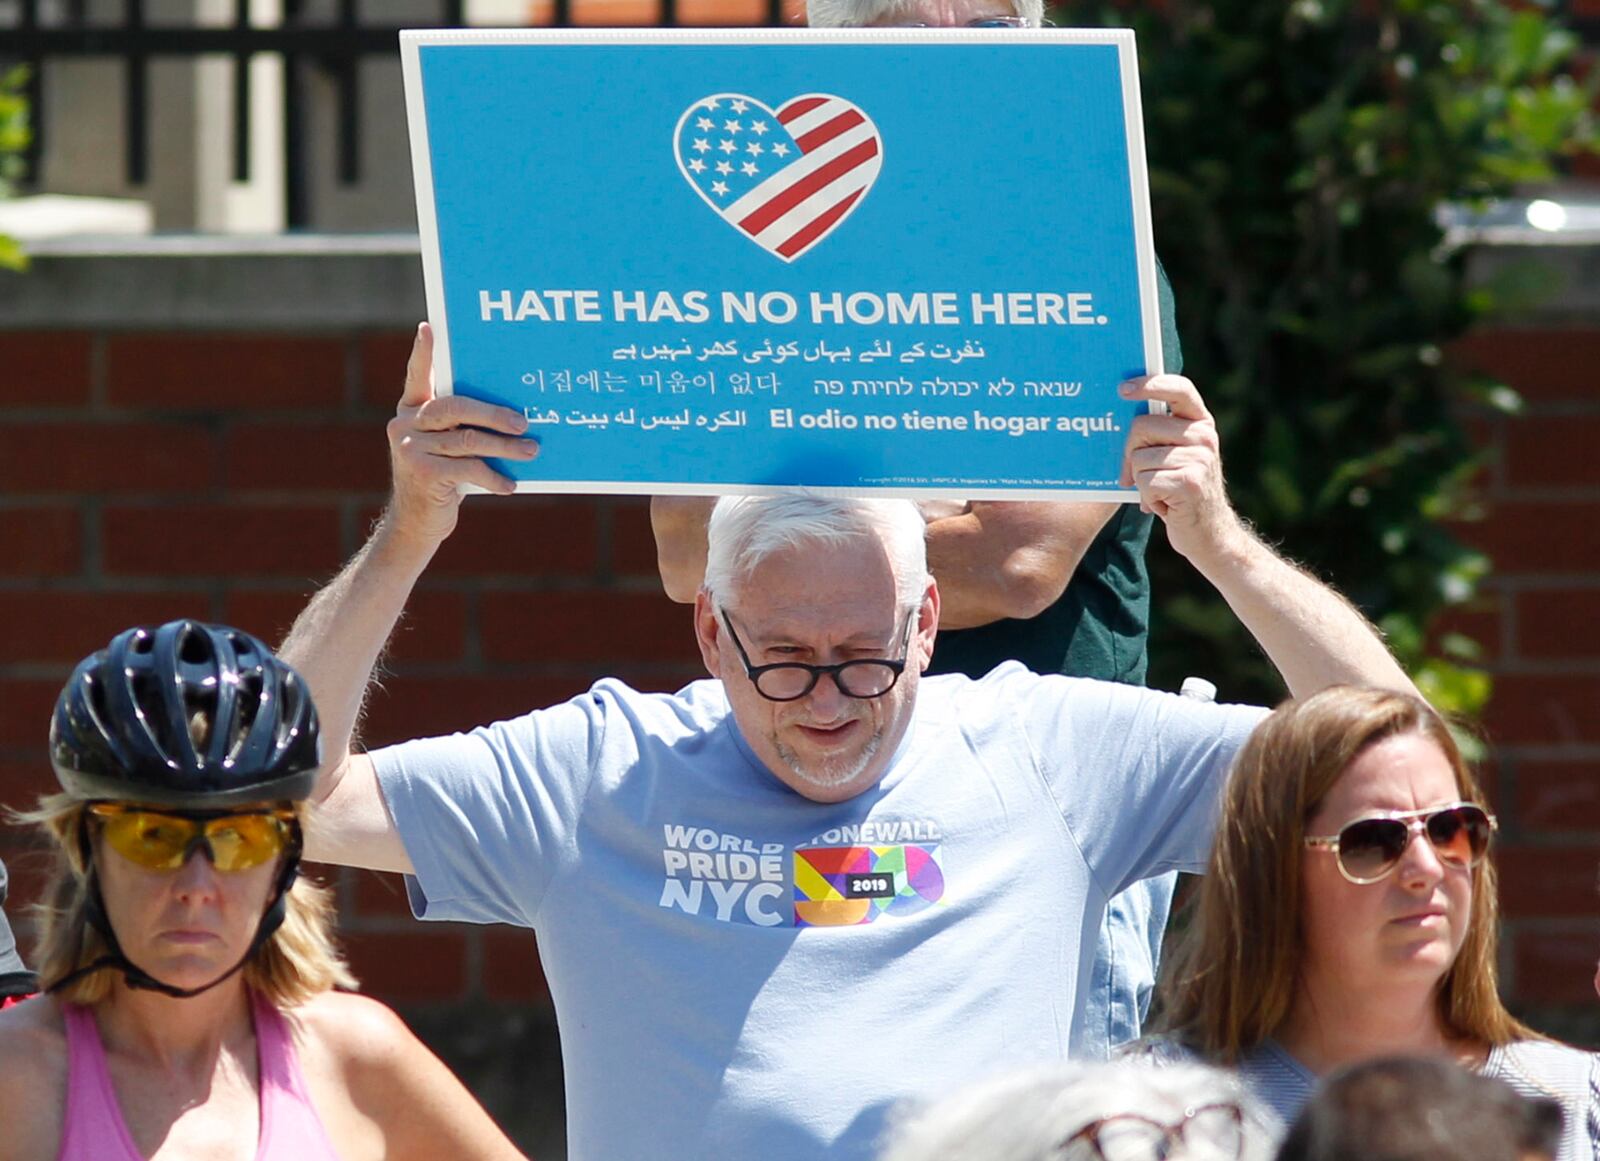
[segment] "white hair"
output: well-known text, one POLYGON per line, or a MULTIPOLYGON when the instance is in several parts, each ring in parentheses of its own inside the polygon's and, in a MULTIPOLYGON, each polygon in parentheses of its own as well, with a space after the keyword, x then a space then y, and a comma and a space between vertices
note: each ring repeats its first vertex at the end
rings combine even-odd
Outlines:
MULTIPOLYGON (((898 10, 907 6, 907 0, 807 0, 807 25, 812 28, 838 28, 865 27, 880 19, 894 16, 898 10)), ((1014 0, 1016 14, 1027 19, 1035 27, 1042 26, 1044 21, 1044 0, 1014 0)))
MULTIPOLYGON (((1067 1140, 1093 1122, 1116 1114, 1136 1114, 1161 1123, 1175 1123, 1187 1110, 1214 1103, 1231 1103, 1244 1110, 1242 1161, 1265 1161, 1272 1156, 1272 1142, 1234 1075, 1205 1065, 1181 1063, 1157 1064, 1142 1060, 1119 1060, 1107 1063, 1077 1063, 1036 1068, 976 1084, 957 1093, 899 1113, 880 1161, 1090 1161, 1096 1152, 1086 1137, 1065 1148, 1067 1140)), ((1174 1161, 1188 1155, 1185 1151, 1172 1154, 1174 1161)))
POLYGON ((809 545, 842 545, 865 535, 882 544, 895 575, 897 608, 908 610, 919 607, 929 582, 926 561, 926 523, 914 504, 906 500, 831 498, 803 491, 773 495, 723 497, 714 507, 708 526, 708 553, 703 585, 710 594, 723 600, 733 600, 745 578, 773 553, 809 545))

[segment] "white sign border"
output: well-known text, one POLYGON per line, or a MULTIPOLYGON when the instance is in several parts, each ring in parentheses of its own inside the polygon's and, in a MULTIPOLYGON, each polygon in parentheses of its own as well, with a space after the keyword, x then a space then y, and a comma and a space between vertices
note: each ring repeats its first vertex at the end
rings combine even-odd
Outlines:
MULTIPOLYGON (((828 29, 754 27, 750 28, 432 29, 400 31, 400 48, 428 317, 435 333, 434 368, 436 395, 452 394, 453 382, 437 216, 421 74, 420 49, 425 46, 544 44, 585 45, 738 44, 1003 43, 1029 45, 1074 44, 1111 44, 1118 50, 1128 155, 1145 361, 1151 375, 1164 371, 1148 176, 1134 32, 1130 29, 1012 29, 914 28, 828 29)), ((517 491, 549 494, 702 495, 775 494, 803 490, 823 495, 881 497, 897 495, 893 488, 519 480, 517 491)), ((1137 490, 1061 490, 983 489, 979 488, 914 489, 913 498, 929 498, 1129 503, 1138 501, 1137 490)))

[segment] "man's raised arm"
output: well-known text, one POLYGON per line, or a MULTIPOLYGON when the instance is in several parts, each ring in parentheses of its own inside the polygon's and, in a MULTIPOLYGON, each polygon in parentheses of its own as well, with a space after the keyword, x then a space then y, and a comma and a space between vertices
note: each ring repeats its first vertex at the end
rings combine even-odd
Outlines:
POLYGON ((308 859, 405 872, 410 864, 382 802, 371 760, 349 752, 371 674, 418 578, 456 524, 464 484, 502 495, 515 491, 514 483, 484 463, 485 455, 525 461, 537 453, 537 443, 519 437, 527 425, 520 412, 460 396, 436 397, 432 385, 433 332, 425 322, 418 328, 395 418, 388 425, 392 479, 391 499, 368 540, 337 577, 314 596, 277 652, 306 679, 321 717, 324 763, 313 800, 319 806, 306 839, 308 859))
POLYGON ((1297 699, 1334 684, 1357 684, 1417 692, 1369 621, 1340 594, 1277 554, 1244 525, 1226 496, 1216 425, 1193 383, 1181 376, 1164 375, 1131 381, 1123 386, 1124 397, 1166 403, 1170 414, 1139 416, 1130 431, 1123 471, 1123 485, 1138 487, 1142 506, 1165 521, 1169 542, 1217 588, 1269 657, 1297 699))
POLYGON ((941 629, 958 629, 981 626, 1003 619, 1030 619, 1044 612, 1060 598, 1091 544, 1118 508, 1116 504, 1050 501, 970 501, 954 514, 930 516, 927 525, 928 567, 941 586, 941 629))

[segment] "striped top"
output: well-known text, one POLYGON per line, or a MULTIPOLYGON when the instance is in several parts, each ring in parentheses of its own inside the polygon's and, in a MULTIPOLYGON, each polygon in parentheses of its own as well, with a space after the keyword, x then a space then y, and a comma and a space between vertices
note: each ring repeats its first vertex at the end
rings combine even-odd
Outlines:
MULTIPOLYGON (((1591 1161, 1600 1156, 1600 1055, 1554 1042, 1530 1040, 1492 1048, 1481 1074, 1501 1080, 1526 1097, 1548 1097, 1560 1100, 1565 1116, 1562 1142, 1556 1161, 1591 1161)), ((1318 1078, 1276 1042, 1269 1040, 1241 1060, 1237 1069, 1246 1088, 1262 1108, 1263 1115, 1276 1121, 1269 1126, 1280 1137, 1312 1094, 1318 1078)), ((1157 1055, 1186 1055, 1163 1043, 1157 1055)))

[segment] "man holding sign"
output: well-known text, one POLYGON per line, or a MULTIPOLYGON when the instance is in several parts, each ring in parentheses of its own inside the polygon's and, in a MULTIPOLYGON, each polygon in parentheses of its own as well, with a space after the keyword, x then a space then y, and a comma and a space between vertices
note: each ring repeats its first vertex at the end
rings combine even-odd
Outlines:
MULTIPOLYGON (((322 772, 308 858, 405 873, 414 910, 423 917, 534 927, 563 1035, 572 1158, 870 1158, 893 1103, 944 1091, 1002 1068, 1066 1056, 1105 900, 1139 877, 1203 864, 1225 768, 1262 712, 1004 666, 982 680, 923 676, 938 630, 941 594, 925 570, 923 520, 908 501, 827 500, 804 494, 723 500, 711 521, 708 579, 695 601, 695 636, 712 679, 657 696, 605 679, 573 701, 454 737, 421 740, 367 754, 347 752, 370 672, 417 579, 457 521, 462 483, 508 494, 515 486, 482 459, 526 460, 535 454, 521 413, 466 397, 433 395, 431 333, 421 327, 390 434, 394 493, 367 546, 301 615, 282 651, 313 687, 334 761, 322 772)), ((1129 431, 1124 479, 1166 524, 1171 544, 1219 588, 1299 697, 1337 681, 1411 687, 1372 629, 1344 599, 1276 556, 1241 524, 1225 497, 1214 423, 1192 383, 1161 375, 1124 384, 1126 398, 1167 404, 1171 415, 1140 417, 1129 431)))
MULTIPOLYGON (((919 505, 928 523, 928 562, 942 593, 941 636, 929 673, 960 673, 979 678, 1006 660, 1018 660, 1034 671, 1144 684, 1150 596, 1145 556, 1152 519, 1135 506, 1086 502, 928 501, 919 505)), ((1178 876, 1170 872, 1132 885, 1110 901, 1097 943, 1092 974, 1075 1039, 1080 1054, 1099 1057, 1138 1037, 1149 1005, 1178 876)), ((812 0, 810 0, 806 11, 810 28, 875 27, 1038 28, 1044 11, 1038 0, 812 0)), ((694 602, 704 574, 707 524, 714 497, 656 496, 650 508, 664 589, 676 602, 694 602)), ((1157 263, 1161 343, 1166 371, 1181 373, 1182 357, 1171 285, 1157 263)))

